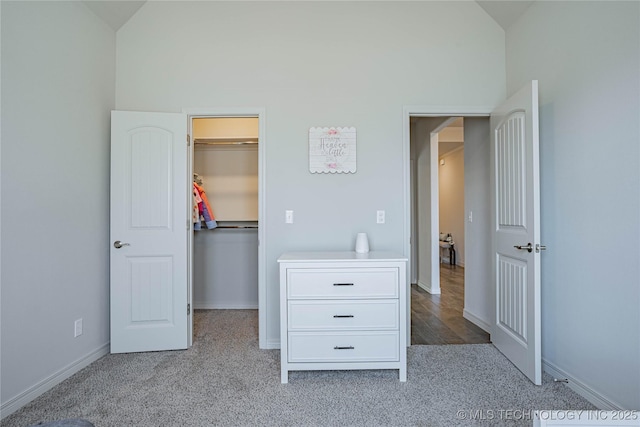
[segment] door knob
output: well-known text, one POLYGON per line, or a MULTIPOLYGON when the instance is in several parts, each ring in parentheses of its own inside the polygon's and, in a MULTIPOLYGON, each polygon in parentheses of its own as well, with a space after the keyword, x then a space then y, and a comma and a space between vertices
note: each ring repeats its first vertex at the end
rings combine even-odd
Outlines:
POLYGON ((545 250, 547 249, 545 245, 537 244, 535 246, 536 253, 538 253, 543 250, 545 250))
POLYGON ((128 243, 120 243, 122 242, 118 240, 113 243, 113 246, 117 249, 121 248, 125 246, 130 246, 130 244, 128 243))
POLYGON ((531 243, 528 243, 526 246, 522 245, 516 245, 513 247, 519 250, 526 250, 530 253, 532 252, 533 248, 531 243))

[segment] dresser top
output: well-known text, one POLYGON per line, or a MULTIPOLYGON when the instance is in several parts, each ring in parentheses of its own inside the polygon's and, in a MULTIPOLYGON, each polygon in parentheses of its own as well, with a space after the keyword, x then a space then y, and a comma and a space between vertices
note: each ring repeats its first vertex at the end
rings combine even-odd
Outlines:
POLYGON ((338 262, 359 261, 407 261, 407 258, 394 252, 374 251, 366 253, 357 253, 353 251, 303 251, 299 252, 288 252, 283 254, 278 258, 278 262, 303 262, 326 261, 338 262))

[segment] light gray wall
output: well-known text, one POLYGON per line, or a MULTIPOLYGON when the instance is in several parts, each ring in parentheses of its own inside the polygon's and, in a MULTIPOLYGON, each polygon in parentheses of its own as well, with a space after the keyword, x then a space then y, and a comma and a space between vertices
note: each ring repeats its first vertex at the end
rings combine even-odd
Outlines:
MULTIPOLYGON (((460 149, 452 152, 446 153, 444 157, 439 154, 439 159, 445 160, 445 164, 441 165, 438 161, 438 182, 439 186, 438 190, 439 202, 439 231, 443 233, 447 233, 451 234, 454 240, 456 253, 456 264, 463 266, 465 265, 465 211, 464 207, 465 185, 465 179, 464 150, 460 149)), ((448 262, 449 258, 448 251, 440 251, 444 261, 448 262)))
POLYGON ((66 369, 107 348, 109 337, 108 227, 109 153, 109 112, 114 106, 115 78, 115 33, 79 2, 12 2, 2 1, 2 135, 1 191, 2 195, 1 322, 1 386, 2 416, 6 415, 11 403, 23 398, 66 369), (74 320, 83 318, 83 335, 74 339, 74 320))
POLYGON ((194 232, 193 245, 193 301, 195 309, 258 309, 258 234, 256 229, 220 229, 210 230, 205 229, 194 232))
POLYGON ((541 219, 542 243, 549 247, 542 257, 542 355, 546 363, 570 375, 601 398, 616 406, 629 409, 640 409, 640 167, 639 163, 640 119, 640 82, 638 76, 640 60, 640 4, 636 2, 539 2, 534 3, 520 20, 507 31, 507 91, 512 94, 527 81, 538 78, 540 91, 541 219))
POLYGON ((464 317, 470 320, 488 331, 494 319, 494 308, 491 265, 492 259, 491 253, 490 188, 490 130, 488 118, 482 118, 464 117, 464 162, 465 172, 464 176, 465 186, 464 204, 465 216, 465 242, 466 246, 465 275, 464 317), (467 221, 470 210, 474 213, 472 222, 467 221))
POLYGON ((117 34, 116 107, 124 110, 179 111, 184 107, 266 107, 266 222, 267 293, 267 340, 271 345, 279 342, 278 273, 276 258, 287 250, 352 250, 357 232, 368 232, 372 250, 404 251, 405 208, 403 190, 404 166, 402 138, 403 126, 402 110, 404 105, 495 105, 505 96, 504 31, 473 2, 147 2, 117 34), (352 175, 310 175, 308 167, 308 129, 314 126, 355 126, 357 130, 357 173, 352 175), (284 210, 295 210, 295 224, 284 224, 284 210), (376 225, 376 210, 386 210, 386 225, 376 225))

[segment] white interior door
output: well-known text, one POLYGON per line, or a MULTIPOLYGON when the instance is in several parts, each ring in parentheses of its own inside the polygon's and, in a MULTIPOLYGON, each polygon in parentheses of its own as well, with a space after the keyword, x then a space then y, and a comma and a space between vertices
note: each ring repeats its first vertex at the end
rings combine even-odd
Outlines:
POLYGON ((187 243, 189 224, 187 213, 188 194, 186 181, 187 171, 187 119, 185 114, 113 111, 111 135, 111 256, 110 267, 111 353, 187 349, 188 328, 187 299, 187 243))
POLYGON ((491 114, 491 165, 493 213, 493 275, 495 286, 495 319, 491 333, 491 339, 495 346, 521 370, 534 384, 541 385, 540 267, 539 161, 538 98, 538 81, 532 81, 491 114))

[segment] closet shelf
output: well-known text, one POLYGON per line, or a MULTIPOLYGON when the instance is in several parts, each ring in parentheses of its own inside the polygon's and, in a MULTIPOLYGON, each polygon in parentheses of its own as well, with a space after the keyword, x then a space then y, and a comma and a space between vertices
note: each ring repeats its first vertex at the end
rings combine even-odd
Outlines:
POLYGON ((215 228, 212 230, 219 229, 258 229, 258 225, 220 225, 215 228))
POLYGON ((194 144, 201 145, 258 145, 258 138, 196 138, 194 140, 194 144))

